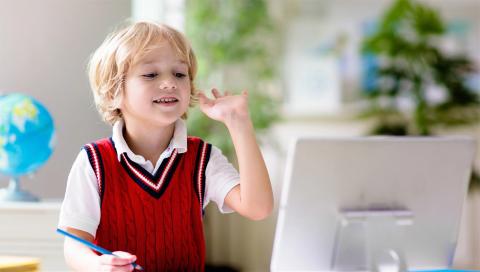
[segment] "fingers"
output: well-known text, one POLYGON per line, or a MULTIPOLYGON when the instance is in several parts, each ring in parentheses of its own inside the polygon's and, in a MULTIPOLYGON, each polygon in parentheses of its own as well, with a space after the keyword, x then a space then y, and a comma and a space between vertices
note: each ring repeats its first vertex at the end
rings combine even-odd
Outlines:
POLYGON ((129 264, 131 265, 119 266, 104 266, 101 270, 101 271, 110 272, 129 272, 134 271, 133 265, 129 264))
POLYGON ((211 91, 214 97, 217 98, 221 97, 222 96, 219 91, 215 88, 214 87, 211 91))
POLYGON ((115 251, 117 252, 113 252, 114 255, 105 254, 100 256, 101 263, 106 265, 123 266, 129 265, 134 262, 136 261, 136 256, 129 253, 120 251, 115 251))
MULTIPOLYGON (((222 96, 221 92, 216 88, 213 88, 211 91, 211 92, 215 99, 221 98, 222 97, 234 95, 229 91, 225 91, 222 96)), ((240 93, 244 96, 248 96, 248 91, 246 90, 244 90, 240 93)), ((202 96, 207 99, 208 99, 203 92, 199 92, 199 97, 201 98, 202 96)))
POLYGON ((204 93, 200 91, 199 93, 198 91, 198 96, 200 104, 201 105, 209 105, 213 103, 213 100, 209 99, 204 93))
POLYGON ((229 91, 225 91, 223 95, 217 90, 219 89, 213 88, 211 91, 214 97, 217 98, 223 97, 225 96, 229 96, 233 94, 229 91))
POLYGON ((201 100, 206 98, 204 93, 202 92, 204 91, 198 91, 196 95, 200 101, 201 101, 201 100))

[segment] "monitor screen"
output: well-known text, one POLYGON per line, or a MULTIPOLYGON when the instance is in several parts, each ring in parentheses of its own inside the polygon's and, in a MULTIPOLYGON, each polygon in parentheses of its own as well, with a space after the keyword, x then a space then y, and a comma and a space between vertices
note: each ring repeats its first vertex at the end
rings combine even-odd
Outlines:
POLYGON ((333 139, 317 138, 301 138, 296 140, 289 152, 277 223, 271 266, 272 271, 323 271, 340 270, 349 271, 376 270, 382 266, 403 267, 408 270, 443 269, 450 267, 454 255, 463 203, 467 193, 475 151, 475 141, 466 137, 358 137, 333 139))

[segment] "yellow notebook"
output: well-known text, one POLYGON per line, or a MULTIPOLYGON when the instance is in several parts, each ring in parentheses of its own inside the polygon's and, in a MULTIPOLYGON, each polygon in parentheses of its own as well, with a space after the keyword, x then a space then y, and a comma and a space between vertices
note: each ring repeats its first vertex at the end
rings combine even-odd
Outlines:
POLYGON ((39 267, 40 261, 38 258, 26 257, 4 256, 0 256, 0 272, 37 272, 39 271, 39 267))

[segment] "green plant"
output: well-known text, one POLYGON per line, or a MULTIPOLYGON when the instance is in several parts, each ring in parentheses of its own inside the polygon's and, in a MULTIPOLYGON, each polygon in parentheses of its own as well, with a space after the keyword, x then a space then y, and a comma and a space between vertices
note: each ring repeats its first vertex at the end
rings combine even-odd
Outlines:
MULTIPOLYGON (((378 28, 375 33, 364 40, 363 47, 364 54, 373 54, 378 59, 379 67, 376 74, 375 87, 364 92, 369 99, 369 108, 363 113, 364 117, 374 118, 377 122, 370 133, 375 134, 400 135, 430 135, 435 132, 435 128, 474 124, 478 124, 480 117, 480 102, 478 94, 466 84, 466 79, 474 70, 474 65, 466 55, 449 55, 443 52, 438 45, 441 37, 446 33, 446 24, 436 10, 426 5, 410 0, 397 0, 386 12, 379 22, 378 28), (433 86, 443 91, 444 100, 434 103, 427 98, 427 88, 433 86), (409 108, 401 107, 398 99, 407 99, 413 106, 409 108)), ((479 183, 478 175, 473 175, 471 184, 479 183)))
MULTIPOLYGON (((216 87, 223 91, 234 89, 238 92, 246 88, 249 92, 250 112, 256 131, 260 132, 270 126, 278 117, 278 101, 265 92, 265 88, 275 75, 275 65, 273 56, 272 47, 268 42, 274 40, 275 30, 269 16, 265 0, 246 0, 242 1, 228 0, 187 0, 186 25, 187 35, 191 40, 198 59, 199 71, 196 83, 201 90, 209 91, 211 87, 216 87)), ((196 108, 189 112, 188 124, 190 133, 203 138, 219 147, 228 156, 232 159, 233 149, 228 132, 222 124, 211 120, 196 108)))
MULTIPOLYGON (((279 101, 267 92, 276 73, 274 56, 276 48, 274 42, 277 34, 269 16, 265 0, 188 0, 186 7, 186 31, 197 56, 199 71, 196 82, 197 88, 208 93, 212 87, 217 87, 222 91, 226 90, 239 92, 245 89, 249 90, 249 110, 256 132, 260 133, 268 128, 275 121, 279 118, 279 101)), ((235 164, 234 150, 227 130, 222 123, 210 120, 196 107, 189 112, 188 121, 189 134, 199 136, 218 147, 235 164)), ((216 213, 207 212, 204 220, 206 238, 214 240, 218 233, 213 236, 216 213)), ((243 244, 234 241, 228 235, 220 242, 227 253, 233 248, 243 244)), ((242 222, 240 217, 228 217, 221 220, 227 224, 224 228, 224 234, 230 231, 228 225, 238 225, 242 222)), ((237 271, 230 267, 213 267, 220 262, 210 260, 210 269, 237 271)), ((211 252, 213 243, 207 243, 207 252, 211 252)), ((234 236, 238 236, 242 229, 237 229, 234 236)), ((221 263, 225 264, 226 260, 222 259, 221 263)))

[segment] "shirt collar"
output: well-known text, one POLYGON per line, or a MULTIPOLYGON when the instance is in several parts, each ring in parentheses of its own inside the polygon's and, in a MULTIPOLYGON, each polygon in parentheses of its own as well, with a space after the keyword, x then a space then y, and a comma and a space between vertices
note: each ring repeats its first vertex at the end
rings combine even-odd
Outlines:
MULTIPOLYGON (((119 120, 114 123, 112 130, 112 139, 115 145, 115 148, 117 152, 117 158, 120 162, 121 158, 121 154, 125 153, 131 159, 135 161, 141 162, 145 162, 143 156, 135 154, 128 146, 123 136, 123 132, 124 124, 123 120, 119 120)), ((167 148, 164 152, 168 153, 166 157, 169 157, 175 148, 178 153, 185 153, 187 150, 187 131, 185 121, 182 119, 178 119, 175 123, 175 127, 173 136, 167 148)))

